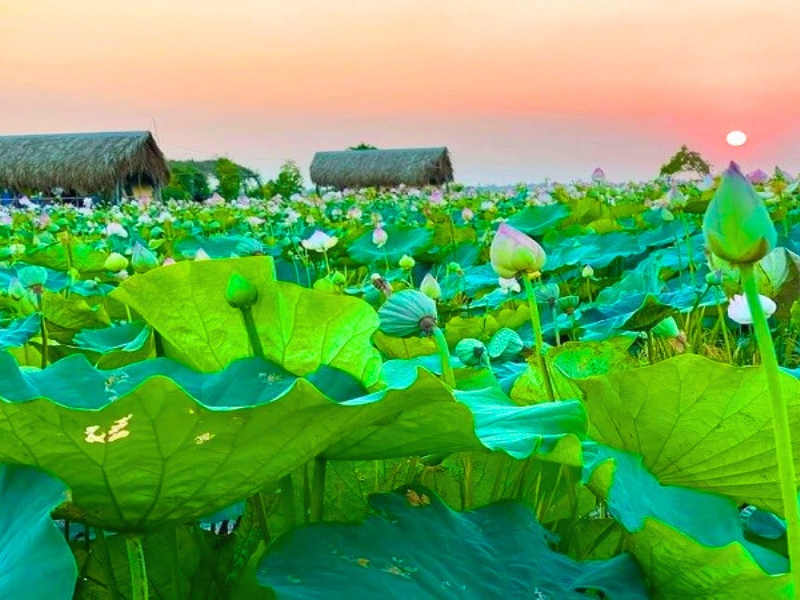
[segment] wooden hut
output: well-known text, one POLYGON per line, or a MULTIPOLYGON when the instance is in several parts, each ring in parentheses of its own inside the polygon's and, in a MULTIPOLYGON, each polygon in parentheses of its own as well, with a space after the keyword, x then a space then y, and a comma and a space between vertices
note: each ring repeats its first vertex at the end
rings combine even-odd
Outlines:
POLYGON ((45 197, 59 196, 64 197, 98 196, 117 201, 125 196, 136 196, 149 193, 157 197, 160 189, 168 183, 169 171, 166 160, 151 134, 146 131, 122 132, 0 136, 0 190, 4 189, 16 194, 40 194, 45 197))
POLYGON ((453 181, 453 169, 449 153, 446 147, 403 149, 375 149, 316 152, 310 167, 311 180, 319 187, 348 188, 377 187, 389 187, 404 184, 410 186, 441 185, 453 181))

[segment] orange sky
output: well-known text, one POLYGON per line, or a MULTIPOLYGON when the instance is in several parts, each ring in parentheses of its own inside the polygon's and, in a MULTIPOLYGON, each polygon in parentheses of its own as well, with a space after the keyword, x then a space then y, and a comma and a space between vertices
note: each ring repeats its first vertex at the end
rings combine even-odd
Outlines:
POLYGON ((225 154, 272 177, 284 159, 293 159, 306 169, 316 149, 341 149, 365 140, 380 147, 446 145, 452 150, 457 179, 469 183, 502 183, 588 176, 594 166, 603 166, 611 179, 649 177, 684 141, 719 166, 734 157, 747 168, 780 166, 800 172, 800 2, 796 0, 395 0, 217 0, 213 2, 178 0, 0 0, 0 134, 61 131, 152 129, 154 121, 163 151, 173 158, 203 158, 225 154), (730 128, 746 130, 751 141, 742 149, 727 148, 723 137, 730 128))

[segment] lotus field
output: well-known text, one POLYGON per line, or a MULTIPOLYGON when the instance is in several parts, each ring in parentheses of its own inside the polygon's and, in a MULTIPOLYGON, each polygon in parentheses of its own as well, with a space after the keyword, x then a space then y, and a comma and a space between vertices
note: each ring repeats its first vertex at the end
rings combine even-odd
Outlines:
POLYGON ((733 165, 718 178, 692 182, 544 184, 507 190, 439 189, 358 190, 267 200, 210 198, 206 203, 138 201, 115 206, 24 205, 0 209, 0 597, 19 599, 351 599, 794 598, 800 552, 795 465, 800 459, 800 196, 799 182, 784 172, 743 174, 733 165))

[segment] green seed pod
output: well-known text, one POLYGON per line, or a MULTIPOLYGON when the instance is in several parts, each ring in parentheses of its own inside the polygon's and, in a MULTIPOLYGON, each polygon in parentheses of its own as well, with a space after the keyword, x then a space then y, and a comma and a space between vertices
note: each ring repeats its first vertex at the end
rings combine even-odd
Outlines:
POLYGON ((384 334, 395 337, 407 337, 431 334, 436 324, 438 316, 435 302, 424 294, 416 290, 405 290, 391 294, 377 312, 380 320, 379 328, 384 334))
POLYGON ((524 344, 517 332, 508 328, 501 328, 493 336, 488 345, 488 354, 491 359, 507 360, 516 356, 523 350, 524 344))
POLYGON ((229 280, 226 292, 226 300, 231 307, 238 309, 250 308, 258 300, 258 291, 256 287, 244 277, 234 271, 229 280))
POLYGON ((706 211, 703 222, 703 232, 709 249, 717 256, 734 264, 754 263, 764 257, 776 244, 777 234, 763 200, 748 181, 742 174, 737 164, 732 162, 723 175, 721 182, 706 211))
POLYGON ((580 297, 575 295, 568 295, 570 296, 565 296, 558 299, 557 303, 558 309, 567 314, 571 314, 578 307, 580 303, 580 297))
POLYGON ((29 266, 23 268, 18 271, 18 279, 23 286, 36 292, 41 293, 42 289, 48 278, 47 270, 45 268, 38 266, 29 266))
POLYGON ((459 341, 455 347, 455 354, 466 366, 477 366, 485 364, 487 360, 486 356, 487 352, 486 346, 479 340, 470 338, 466 338, 459 341))

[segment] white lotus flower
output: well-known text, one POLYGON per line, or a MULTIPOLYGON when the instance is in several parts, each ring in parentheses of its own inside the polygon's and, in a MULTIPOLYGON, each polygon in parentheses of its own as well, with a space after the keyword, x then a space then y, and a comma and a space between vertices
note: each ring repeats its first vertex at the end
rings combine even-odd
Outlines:
POLYGON ((128 233, 126 229, 119 223, 115 222, 110 222, 105 228, 105 233, 107 237, 116 236, 123 238, 128 238, 128 233))
POLYGON ((313 250, 319 252, 325 252, 336 245, 338 241, 337 236, 330 236, 321 230, 317 230, 306 240, 301 241, 302 246, 308 250, 313 250))
POLYGON ((507 294, 511 292, 519 293, 521 290, 520 284, 516 278, 507 278, 499 277, 498 282, 502 293, 507 294))
MULTIPOLYGON (((727 313, 732 320, 740 324, 745 324, 749 325, 753 323, 752 316, 746 298, 742 295, 735 295, 729 302, 727 313)), ((763 310, 767 318, 774 314, 777 309, 776 302, 765 296, 759 294, 759 299, 763 310)))

